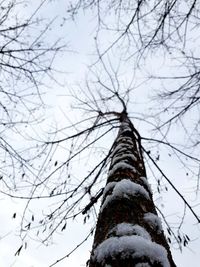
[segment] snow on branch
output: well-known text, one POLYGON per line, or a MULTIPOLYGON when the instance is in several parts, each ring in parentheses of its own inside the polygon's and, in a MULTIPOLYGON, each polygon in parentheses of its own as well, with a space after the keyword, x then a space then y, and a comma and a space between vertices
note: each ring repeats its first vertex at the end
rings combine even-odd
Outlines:
POLYGON ((117 144, 112 153, 113 156, 118 153, 126 152, 126 153, 133 148, 134 148, 133 142, 132 144, 130 143, 120 143, 118 144, 117 144))
POLYGON ((123 222, 125 223, 121 223, 116 226, 109 232, 109 236, 115 236, 119 237, 122 236, 126 236, 135 235, 140 236, 148 240, 151 240, 151 237, 147 231, 142 227, 136 224, 137 225, 129 224, 131 223, 127 223, 123 222))
POLYGON ((137 172, 136 168, 129 164, 125 162, 119 162, 115 164, 110 170, 108 174, 108 176, 112 176, 116 172, 120 170, 129 170, 135 173, 137 173, 137 172))
POLYGON ((170 265, 167 257, 167 253, 166 249, 162 246, 156 243, 136 235, 134 236, 111 237, 104 241, 95 249, 92 257, 92 261, 96 261, 102 265, 105 265, 106 261, 110 259, 114 260, 119 257, 122 259, 125 259, 131 257, 136 260, 143 258, 146 262, 150 262, 152 264, 159 264, 164 267, 170 267, 170 265))
POLYGON ((118 156, 114 156, 112 160, 111 165, 115 165, 117 162, 125 160, 132 160, 133 162, 135 161, 136 163, 137 159, 136 156, 133 155, 133 153, 123 153, 122 155, 118 156))
POLYGON ((134 266, 136 267, 152 267, 148 264, 150 263, 139 263, 134 266))
POLYGON ((157 215, 150 212, 144 214, 144 219, 150 226, 152 228, 158 231, 158 233, 161 233, 162 231, 162 227, 161 220, 157 215))
POLYGON ((121 136, 117 137, 117 143, 121 143, 122 142, 130 144, 133 144, 133 140, 130 136, 126 136, 120 135, 121 136))
POLYGON ((129 122, 122 122, 121 125, 120 135, 125 132, 128 131, 132 132, 132 130, 130 126, 129 122))
POLYGON ((118 182, 109 182, 104 189, 103 195, 103 199, 111 189, 112 191, 113 189, 117 183, 118 182))
POLYGON ((101 211, 112 201, 116 199, 122 198, 126 198, 129 199, 129 198, 137 195, 141 195, 147 199, 150 199, 149 194, 146 189, 142 186, 131 181, 127 179, 123 179, 122 181, 116 182, 108 183, 104 190, 108 191, 113 188, 112 194, 106 196, 106 197, 101 208, 101 211))
POLYGON ((152 193, 152 190, 150 185, 149 182, 148 182, 146 177, 140 177, 140 181, 141 179, 143 183, 147 188, 150 193, 152 193))

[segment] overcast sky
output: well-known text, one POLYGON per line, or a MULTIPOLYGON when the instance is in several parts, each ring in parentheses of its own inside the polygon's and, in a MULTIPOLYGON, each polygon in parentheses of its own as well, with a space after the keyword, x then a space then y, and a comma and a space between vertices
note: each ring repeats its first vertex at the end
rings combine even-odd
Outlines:
MULTIPOLYGON (((82 241, 90 230, 92 226, 91 222, 87 225, 83 225, 83 219, 76 219, 67 225, 66 230, 61 234, 56 234, 53 239, 53 244, 47 247, 33 240, 30 242, 30 246, 17 257, 13 256, 21 244, 20 238, 17 235, 19 231, 20 215, 23 211, 25 204, 23 201, 11 199, 1 196, 1 206, 0 219, 1 223, 0 236, 0 267, 47 267, 55 261, 70 252, 78 243, 82 241), (13 212, 17 212, 17 217, 13 219, 13 212)), ((68 43, 70 52, 63 54, 64 55, 56 60, 60 68, 66 71, 66 74, 58 74, 57 79, 66 84, 66 88, 53 85, 45 101, 54 107, 48 112, 48 120, 59 118, 59 125, 65 124, 65 118, 62 113, 68 112, 70 108, 70 99, 67 95, 67 88, 71 88, 78 82, 84 79, 87 71, 87 66, 91 63, 93 58, 92 54, 94 50, 94 34, 95 30, 94 23, 94 19, 89 12, 86 15, 80 14, 76 22, 66 21, 63 27, 59 26, 62 20, 58 21, 56 29, 51 32, 55 36, 61 34, 68 43)), ((172 253, 177 266, 186 267, 192 264, 195 267, 199 266, 200 258, 199 247, 200 249, 200 235, 199 228, 191 214, 188 213, 187 222, 184 228, 185 232, 189 235, 192 241, 187 248, 185 248, 181 254, 176 245, 172 246, 172 253)), ((172 160, 167 159, 167 151, 162 153, 166 155, 166 159, 162 158, 160 164, 166 170, 168 177, 173 177, 173 181, 181 191, 193 203, 198 203, 197 199, 193 199, 189 194, 194 188, 195 183, 185 176, 185 171, 172 160)), ((153 178, 150 182, 155 193, 154 198, 170 220, 171 217, 172 223, 174 219, 173 215, 183 208, 182 202, 178 200, 173 191, 168 185, 169 190, 160 195, 156 190, 156 184, 153 178)), ((55 266, 62 267, 67 266, 74 267, 85 266, 85 262, 88 260, 92 244, 93 236, 79 248, 72 255, 55 266)), ((147 110, 148 83, 145 83, 135 94, 133 102, 134 104, 133 109, 137 108, 138 112, 147 110)), ((59 15, 64 17, 66 13, 66 5, 64 0, 53 1, 48 10, 46 6, 44 11, 52 16, 59 15)), ((154 71, 164 64, 159 58, 155 58, 149 61, 149 68, 154 71)), ((134 79, 135 87, 146 79, 142 77, 148 66, 145 66, 145 71, 136 72, 134 79)), ((124 80, 132 79, 132 75, 133 71, 124 64, 121 73, 124 73, 124 80)), ((146 133, 146 128, 139 122, 135 122, 142 132, 146 133)), ((177 130, 175 139, 183 137, 177 130)), ((36 209, 40 205, 37 200, 33 205, 36 209)), ((165 65, 168 62, 166 58, 165 65)), ((58 158, 63 156, 59 154, 58 158)), ((107 141, 112 143, 112 140, 107 141)))

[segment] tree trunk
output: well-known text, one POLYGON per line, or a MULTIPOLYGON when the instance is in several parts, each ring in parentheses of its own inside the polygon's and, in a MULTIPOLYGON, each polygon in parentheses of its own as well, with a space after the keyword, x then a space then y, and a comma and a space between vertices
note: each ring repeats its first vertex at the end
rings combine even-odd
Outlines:
POLYGON ((112 158, 106 186, 104 190, 102 204, 100 210, 95 234, 93 247, 89 263, 89 267, 147 267, 151 266, 158 267, 172 267, 176 266, 173 261, 169 247, 163 232, 160 220, 157 215, 150 187, 147 181, 145 168, 141 151, 140 138, 133 125, 125 112, 121 118, 121 124, 118 135, 113 146, 112 158))

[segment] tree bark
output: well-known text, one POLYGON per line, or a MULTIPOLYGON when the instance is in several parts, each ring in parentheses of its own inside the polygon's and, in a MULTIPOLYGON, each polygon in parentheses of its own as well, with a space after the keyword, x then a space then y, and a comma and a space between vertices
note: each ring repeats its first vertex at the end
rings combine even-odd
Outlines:
POLYGON ((121 123, 118 135, 114 143, 111 158, 111 162, 106 187, 104 188, 103 199, 98 218, 92 251, 89 263, 89 267, 147 267, 151 266, 158 267, 175 267, 168 244, 164 235, 159 217, 158 216, 153 202, 151 189, 147 181, 145 168, 142 153, 140 141, 140 137, 125 112, 121 118, 121 123))

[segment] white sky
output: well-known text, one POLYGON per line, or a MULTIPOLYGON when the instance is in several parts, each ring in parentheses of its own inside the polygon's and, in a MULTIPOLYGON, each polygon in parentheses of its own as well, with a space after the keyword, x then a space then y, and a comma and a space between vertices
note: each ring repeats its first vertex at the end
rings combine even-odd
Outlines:
MULTIPOLYGON (((21 214, 25 203, 16 200, 12 200, 2 197, 1 200, 1 206, 0 219, 1 223, 0 234, 0 267, 47 267, 52 263, 67 253, 72 249, 80 242, 84 239, 92 225, 83 225, 82 220, 76 220, 68 224, 66 230, 61 234, 57 234, 54 238, 54 244, 48 247, 46 247, 37 242, 32 241, 30 247, 28 246, 27 251, 23 250, 19 257, 13 256, 21 244, 20 239, 17 235, 16 227, 20 220, 20 215, 14 220, 12 217, 13 213, 17 211, 17 214, 21 214)), ((72 49, 76 52, 66 54, 58 60, 61 69, 65 70, 69 73, 56 78, 61 79, 68 86, 77 82, 84 78, 87 64, 91 63, 91 51, 93 51, 94 43, 93 35, 94 31, 93 18, 81 14, 77 22, 66 22, 63 27, 57 27, 58 31, 53 31, 53 35, 63 35, 70 45, 70 49, 72 49)), ((193 217, 189 214, 184 230, 193 239, 188 248, 185 248, 182 254, 176 248, 172 249, 173 256, 177 266, 186 267, 190 266, 199 267, 200 257, 199 249, 200 247, 200 230, 193 217)), ((174 162, 166 163, 164 159, 160 163, 165 169, 168 175, 177 178, 173 180, 192 203, 197 200, 192 200, 188 191, 193 189, 190 179, 185 177, 185 172, 176 166, 174 162), (190 187, 187 186, 190 182, 190 187)), ((60 124, 65 123, 61 112, 69 109, 68 97, 64 98, 60 96, 67 93, 67 89, 59 88, 53 88, 48 96, 48 102, 55 107, 50 113, 54 118, 59 117, 60 124)), ((92 244, 92 237, 90 240, 82 245, 79 249, 68 258, 55 266, 62 267, 67 266, 74 267, 85 266, 85 263, 88 259, 92 244)), ((169 193, 164 193, 162 197, 156 193, 155 197, 160 205, 164 205, 163 209, 167 215, 175 214, 180 208, 182 204, 178 202, 173 191, 169 189, 169 193)), ((45 11, 52 15, 61 14, 65 15, 65 0, 60 0, 52 2, 52 7, 45 11)), ((141 101, 140 92, 135 95, 134 103, 136 103, 139 110, 144 108, 145 100, 141 101)), ((151 65, 150 67, 157 65, 164 65, 157 57, 156 63, 151 65)), ((126 72, 126 78, 130 74, 126 72)), ((123 69, 127 71, 126 65, 123 69)), ((141 76, 137 76, 139 81, 141 76)), ((141 128, 141 132, 146 130, 141 128)), ((147 89, 143 88, 144 92, 147 89)))

